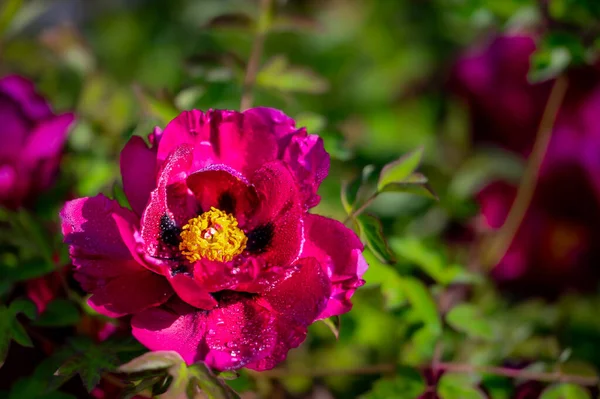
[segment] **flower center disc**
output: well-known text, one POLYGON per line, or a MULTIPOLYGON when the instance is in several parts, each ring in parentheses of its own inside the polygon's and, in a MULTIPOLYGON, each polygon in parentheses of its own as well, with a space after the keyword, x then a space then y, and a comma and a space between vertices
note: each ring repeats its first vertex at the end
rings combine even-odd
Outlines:
POLYGON ((197 217, 190 219, 186 225, 182 227, 181 240, 179 247, 180 251, 191 263, 203 259, 207 259, 211 261, 216 261, 227 262, 243 252, 246 246, 247 238, 242 230, 238 227, 238 223, 234 216, 226 213, 213 207, 210 210, 197 217))

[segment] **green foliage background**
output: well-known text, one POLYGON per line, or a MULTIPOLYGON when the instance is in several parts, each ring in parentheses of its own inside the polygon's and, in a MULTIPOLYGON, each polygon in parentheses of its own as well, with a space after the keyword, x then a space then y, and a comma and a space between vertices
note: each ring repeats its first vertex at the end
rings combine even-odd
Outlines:
MULTIPOLYGON (((355 293, 353 311, 342 316, 338 340, 330 329, 337 330, 337 321, 312 325, 307 343, 292 352, 280 371, 259 374, 242 371, 240 377, 227 382, 240 393, 253 392, 263 397, 310 397, 322 391, 339 398, 414 398, 426 392, 445 398, 511 398, 526 378, 510 378, 481 371, 488 366, 524 365, 529 371, 595 376, 600 365, 600 294, 566 295, 551 303, 538 298, 518 300, 497 290, 484 268, 469 266, 469 247, 447 245, 443 234, 452 223, 464 223, 478 212, 472 194, 494 177, 517 183, 523 174, 524 162, 498 150, 482 152, 471 147, 467 109, 444 88, 451 64, 461 50, 492 33, 517 26, 536 26, 547 17, 555 21, 534 58, 533 80, 555 76, 571 65, 586 62, 598 46, 600 3, 595 1, 555 0, 548 3, 525 0, 417 0, 278 1, 267 15, 261 15, 259 2, 234 0, 104 1, 61 2, 5 0, 0 6, 0 74, 15 72, 32 78, 58 111, 75 110, 79 120, 70 135, 58 185, 39 202, 33 214, 2 212, 2 221, 14 227, 1 233, 9 249, 0 254, 2 270, 0 320, 0 337, 24 346, 40 344, 28 336, 20 322, 52 327, 75 325, 89 311, 78 297, 64 298, 45 319, 6 301, 22 281, 54 271, 53 253, 59 251, 64 264, 68 258, 59 234, 50 233, 63 198, 103 193, 121 198, 117 156, 131 134, 146 136, 155 125, 163 126, 182 109, 239 108, 245 72, 256 30, 268 30, 254 90, 254 104, 280 108, 311 132, 321 134, 333 159, 330 175, 321 187, 322 203, 313 212, 343 220, 349 215, 340 198, 343 182, 350 182, 345 195, 354 198, 358 185, 374 190, 380 168, 403 155, 407 171, 393 181, 402 182, 418 168, 440 199, 403 192, 416 190, 428 194, 421 183, 379 194, 367 210, 383 222, 364 214, 357 221, 370 245, 365 254, 370 265, 365 286, 355 293), (436 384, 430 370, 441 362, 470 366, 470 370, 449 370, 436 384), (69 8, 66 4, 77 4, 75 13, 60 13, 69 8), (53 9, 53 18, 38 18, 53 9), (350 183, 361 174, 365 181, 350 183)), ((70 354, 61 353, 72 361, 62 382, 79 373, 87 387, 93 387, 103 373, 132 358, 140 348, 115 343, 111 350, 74 340, 70 354)), ((46 384, 48 361, 26 379, 14 383, 8 398, 70 397, 46 384)), ((542 380, 543 398, 586 398, 597 392, 562 383, 559 376, 554 383, 542 380)))

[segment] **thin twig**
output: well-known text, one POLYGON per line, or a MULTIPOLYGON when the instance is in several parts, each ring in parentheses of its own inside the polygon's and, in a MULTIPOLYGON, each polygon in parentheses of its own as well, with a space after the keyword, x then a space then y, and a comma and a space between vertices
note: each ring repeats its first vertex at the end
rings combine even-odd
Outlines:
MULTIPOLYGON (((544 382, 566 382, 573 383, 585 386, 594 386, 600 384, 600 379, 596 376, 584 376, 567 374, 563 374, 559 372, 541 372, 519 369, 515 369, 493 366, 477 366, 468 364, 439 362, 436 367, 438 370, 457 373, 484 374, 502 376, 515 379, 520 379, 544 382)), ((315 369, 295 370, 277 369, 260 372, 249 372, 258 377, 272 378, 277 379, 291 377, 309 377, 313 378, 344 375, 360 375, 393 373, 397 367, 392 364, 382 364, 378 365, 372 365, 355 368, 325 369, 315 369)))
POLYGON ((353 219, 360 215, 377 197, 379 193, 380 192, 376 192, 370 197, 358 208, 350 213, 344 221, 343 223, 346 224, 352 219, 353 219))
POLYGON ((585 386, 594 386, 600 384, 600 379, 596 376, 584 376, 567 374, 563 374, 559 372, 539 372, 527 370, 506 368, 491 366, 475 366, 466 364, 450 363, 441 363, 437 366, 442 370, 449 372, 462 373, 474 373, 494 375, 517 379, 531 380, 543 382, 567 382, 585 386))
POLYGON ((303 369, 297 370, 275 369, 259 372, 248 370, 249 373, 258 377, 276 378, 274 379, 289 377, 313 377, 311 378, 344 375, 357 375, 380 374, 395 372, 395 366, 392 364, 380 364, 378 365, 369 365, 356 368, 324 369, 303 369))
POLYGON ((272 0, 261 0, 260 5, 260 13, 255 36, 247 66, 242 91, 241 103, 240 107, 242 111, 252 107, 254 95, 253 94, 253 90, 260 65, 260 62, 264 47, 264 43, 269 29, 271 14, 272 0))
POLYGON ((568 87, 568 79, 563 75, 556 79, 553 86, 540 123, 535 142, 527 167, 517 191, 516 197, 504 223, 498 232, 491 237, 482 254, 482 265, 490 267, 496 265, 507 251, 524 217, 533 197, 541 166, 545 156, 552 134, 554 124, 568 87))

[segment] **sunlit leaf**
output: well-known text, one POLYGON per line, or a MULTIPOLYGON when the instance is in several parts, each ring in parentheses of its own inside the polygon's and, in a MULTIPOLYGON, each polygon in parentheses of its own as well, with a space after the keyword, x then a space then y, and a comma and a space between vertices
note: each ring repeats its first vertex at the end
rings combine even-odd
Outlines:
POLYGON ((394 309, 406 303, 406 299, 401 288, 401 277, 396 269, 392 266, 387 265, 379 261, 370 250, 366 250, 363 254, 369 266, 364 276, 363 276, 366 282, 366 286, 375 285, 379 285, 381 289, 381 292, 385 300, 385 306, 390 309, 394 309))
POLYGON ((414 173, 421 161, 424 149, 421 147, 406 154, 397 160, 390 163, 383 167, 380 173, 379 180, 377 186, 378 190, 382 191, 386 185, 394 183, 402 183, 414 173))
POLYGON ((591 395, 589 391, 582 387, 571 383, 559 383, 550 386, 543 391, 539 399, 591 399, 591 395))
POLYGON ((284 56, 275 56, 265 64, 258 74, 256 80, 257 85, 265 88, 274 89, 285 92, 293 92, 315 94, 319 94, 328 90, 329 86, 328 82, 307 67, 291 66, 284 56))
POLYGON ((451 309, 446 316, 446 320, 450 326, 457 330, 465 333, 469 336, 482 339, 491 340, 495 338, 495 333, 492 324, 482 317, 478 308, 475 305, 463 303, 456 306, 451 309))
POLYGON ((384 236, 381 221, 372 215, 363 213, 356 218, 360 230, 366 241, 368 247, 378 259, 385 263, 392 264, 390 263, 395 263, 396 259, 394 254, 391 250, 384 236))
POLYGON ((441 399, 486 399, 486 395, 476 386, 475 387, 477 381, 472 376, 465 374, 445 373, 440 379, 437 386, 437 392, 441 399))
POLYGON ((442 327, 436 304, 426 286, 419 280, 413 277, 407 276, 401 278, 401 287, 405 295, 416 314, 429 330, 437 334, 441 333, 442 327))
POLYGON ((385 399, 398 398, 415 399, 421 396, 426 388, 426 384, 421 374, 415 369, 407 367, 399 367, 394 378, 382 378, 375 382, 371 391, 359 398, 364 399, 385 399))
POLYGON ((341 325, 341 320, 339 316, 334 316, 326 319, 322 320, 325 325, 329 328, 334 335, 336 339, 339 339, 339 333, 341 325))

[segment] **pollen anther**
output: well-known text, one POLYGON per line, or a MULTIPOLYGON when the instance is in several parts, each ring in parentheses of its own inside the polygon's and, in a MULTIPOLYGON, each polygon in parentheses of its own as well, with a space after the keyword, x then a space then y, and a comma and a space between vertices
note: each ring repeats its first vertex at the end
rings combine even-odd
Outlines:
POLYGON ((190 219, 187 224, 183 226, 182 231, 180 235, 181 239, 179 246, 181 252, 191 263, 202 259, 207 259, 211 261, 216 261, 227 262, 243 252, 247 243, 247 238, 242 230, 238 227, 238 223, 234 216, 213 207, 210 210, 197 217, 190 219))

